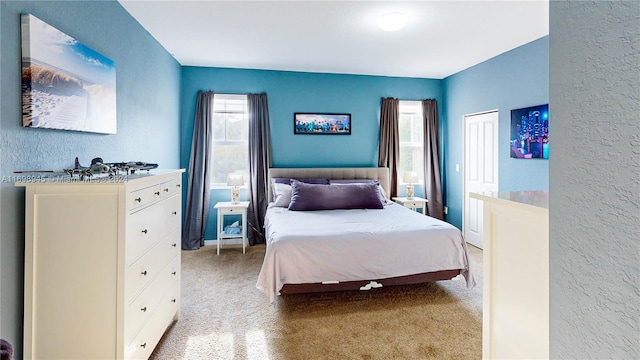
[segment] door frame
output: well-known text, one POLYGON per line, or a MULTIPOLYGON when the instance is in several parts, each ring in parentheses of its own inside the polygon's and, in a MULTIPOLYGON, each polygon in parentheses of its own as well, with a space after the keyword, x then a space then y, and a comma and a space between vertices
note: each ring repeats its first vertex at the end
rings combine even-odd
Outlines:
MULTIPOLYGON (((494 139, 494 143, 497 152, 499 149, 499 134, 500 134, 499 127, 499 109, 496 108, 483 111, 465 114, 462 117, 462 159, 461 163, 462 181, 462 230, 463 238, 466 234, 467 213, 466 195, 467 182, 466 179, 466 152, 467 142, 466 119, 467 117, 486 114, 496 112, 498 116, 496 126, 498 131, 498 135, 494 139)), ((498 155, 498 161, 495 163, 498 168, 498 176, 499 174, 499 152, 498 155)), ((499 175, 495 184, 499 186, 499 175)), ((464 242, 467 242, 466 237, 464 242)))

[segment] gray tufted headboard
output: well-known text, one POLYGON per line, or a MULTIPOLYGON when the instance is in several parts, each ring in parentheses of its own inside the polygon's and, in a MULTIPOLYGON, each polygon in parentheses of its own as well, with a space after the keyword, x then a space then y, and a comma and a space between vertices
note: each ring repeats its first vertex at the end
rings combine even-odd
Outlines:
MULTIPOLYGON (((351 167, 347 168, 269 168, 268 180, 271 185, 271 178, 283 177, 292 178, 325 178, 333 180, 349 179, 370 179, 379 180, 380 184, 386 193, 390 195, 390 188, 389 169, 385 167, 351 167)), ((268 199, 272 199, 272 190, 270 185, 268 191, 268 199)))

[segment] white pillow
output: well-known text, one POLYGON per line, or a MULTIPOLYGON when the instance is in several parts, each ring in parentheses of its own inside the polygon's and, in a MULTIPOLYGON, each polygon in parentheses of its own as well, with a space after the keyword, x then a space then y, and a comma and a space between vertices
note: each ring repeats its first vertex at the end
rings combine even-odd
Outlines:
POLYGON ((291 201, 292 193, 292 188, 290 184, 273 183, 273 190, 275 199, 273 206, 280 207, 286 207, 288 208, 291 201))

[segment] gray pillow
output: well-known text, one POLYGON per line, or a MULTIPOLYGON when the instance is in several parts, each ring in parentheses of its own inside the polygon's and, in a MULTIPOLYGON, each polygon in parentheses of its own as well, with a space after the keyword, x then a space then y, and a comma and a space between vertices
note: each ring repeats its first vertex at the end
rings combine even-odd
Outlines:
POLYGON ((383 205, 380 199, 379 194, 378 185, 374 183, 365 183, 332 185, 308 184, 293 180, 292 183, 292 193, 291 202, 288 209, 296 211, 319 210, 346 209, 382 209, 383 205))
POLYGON ((278 207, 288 207, 290 203, 292 194, 292 189, 291 185, 287 184, 277 183, 273 183, 273 189, 274 199, 273 206, 278 207))

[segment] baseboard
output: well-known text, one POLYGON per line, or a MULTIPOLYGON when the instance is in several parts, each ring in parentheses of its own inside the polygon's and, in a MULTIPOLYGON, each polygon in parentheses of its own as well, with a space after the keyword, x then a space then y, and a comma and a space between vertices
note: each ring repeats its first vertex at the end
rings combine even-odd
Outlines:
MULTIPOLYGON (((222 245, 242 245, 242 239, 240 238, 235 238, 231 239, 226 239, 222 245)), ((217 246, 217 239, 207 240, 205 238, 204 244, 205 246, 214 245, 212 246, 217 246)))

